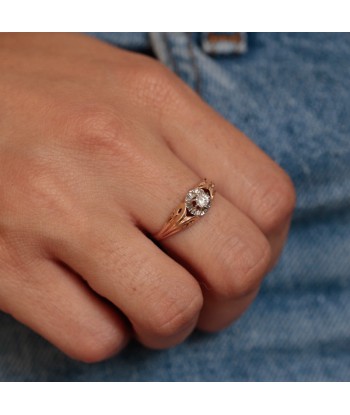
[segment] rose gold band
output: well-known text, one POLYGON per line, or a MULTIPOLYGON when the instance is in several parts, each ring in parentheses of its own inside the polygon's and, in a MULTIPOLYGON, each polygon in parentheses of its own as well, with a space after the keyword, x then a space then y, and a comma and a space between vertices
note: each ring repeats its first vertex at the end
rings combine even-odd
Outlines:
POLYGON ((154 235, 155 239, 161 240, 183 230, 192 225, 202 216, 207 213, 210 207, 216 191, 214 183, 208 181, 205 177, 196 187, 189 190, 184 200, 174 209, 166 222, 160 231, 154 235))

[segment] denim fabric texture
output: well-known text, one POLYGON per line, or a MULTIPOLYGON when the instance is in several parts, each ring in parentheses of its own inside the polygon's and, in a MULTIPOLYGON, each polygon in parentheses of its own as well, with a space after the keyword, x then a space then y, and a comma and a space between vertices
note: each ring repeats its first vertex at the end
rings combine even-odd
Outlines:
POLYGON ((289 173, 297 189, 297 204, 288 241, 278 266, 266 277, 260 293, 252 306, 236 324, 217 334, 194 333, 185 343, 166 351, 152 351, 134 343, 118 356, 102 363, 89 365, 71 360, 37 335, 5 314, 0 314, 0 380, 47 381, 335 381, 350 381, 350 34, 267 34, 153 33, 98 33, 93 35, 115 45, 142 53, 153 54, 200 94, 202 98, 245 133, 289 173))

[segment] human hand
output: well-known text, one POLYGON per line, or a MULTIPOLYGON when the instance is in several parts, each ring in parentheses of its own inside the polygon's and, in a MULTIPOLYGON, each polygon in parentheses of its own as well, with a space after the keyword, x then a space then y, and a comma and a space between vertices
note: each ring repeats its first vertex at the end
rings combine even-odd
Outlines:
POLYGON ((295 194, 290 179, 278 166, 245 136, 216 113, 170 71, 153 59, 118 49, 86 36, 73 34, 0 34, 0 41, 0 236, 0 308, 39 333, 71 357, 89 362, 101 360, 121 350, 132 335, 149 348, 163 348, 172 346, 184 340, 196 326, 207 331, 216 331, 228 325, 244 311, 255 297, 263 277, 276 261, 283 247, 295 201, 295 194), (191 228, 158 242, 151 240, 189 189, 196 186, 205 176, 216 184, 216 194, 210 211, 191 228))

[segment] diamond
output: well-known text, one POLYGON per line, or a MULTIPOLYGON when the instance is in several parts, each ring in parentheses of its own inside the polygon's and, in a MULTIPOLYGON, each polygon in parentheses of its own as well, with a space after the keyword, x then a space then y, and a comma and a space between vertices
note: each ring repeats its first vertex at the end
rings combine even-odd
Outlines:
POLYGON ((190 190, 187 194, 185 200, 187 209, 192 215, 201 216, 206 213, 210 206, 210 195, 206 191, 201 188, 196 188, 190 190))

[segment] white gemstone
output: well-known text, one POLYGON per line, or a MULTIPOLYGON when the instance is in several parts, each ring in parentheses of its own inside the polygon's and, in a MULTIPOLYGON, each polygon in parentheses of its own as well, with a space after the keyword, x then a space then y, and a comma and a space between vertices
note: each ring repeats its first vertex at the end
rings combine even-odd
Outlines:
POLYGON ((209 196, 205 193, 204 192, 202 193, 197 195, 196 201, 197 201, 198 206, 203 207, 207 205, 209 201, 209 196))
POLYGON ((191 189, 187 194, 185 200, 186 202, 186 206, 190 213, 197 216, 201 216, 206 213, 210 206, 210 196, 207 192, 200 188, 191 189))

